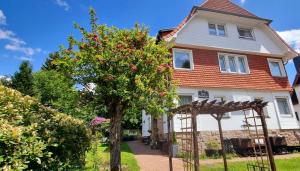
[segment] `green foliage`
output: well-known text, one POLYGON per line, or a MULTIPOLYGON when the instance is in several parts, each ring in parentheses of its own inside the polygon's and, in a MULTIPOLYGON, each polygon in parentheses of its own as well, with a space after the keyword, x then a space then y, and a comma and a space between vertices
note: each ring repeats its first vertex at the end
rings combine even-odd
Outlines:
POLYGON ((77 25, 75 26, 82 33, 82 39, 76 40, 73 36, 69 37, 69 48, 61 47, 59 58, 52 62, 69 75, 79 84, 86 85, 89 83, 93 83, 97 85, 96 90, 96 94, 100 100, 100 104, 108 108, 114 103, 120 103, 124 108, 124 114, 130 114, 134 108, 145 109, 155 117, 165 112, 165 107, 170 107, 174 105, 173 101, 175 94, 173 83, 169 80, 172 78, 172 69, 170 65, 171 61, 169 47, 165 42, 156 43, 154 38, 150 37, 146 28, 138 25, 129 30, 121 29, 114 27, 109 27, 105 25, 97 25, 94 10, 91 10, 91 32, 77 25))
POLYGON ((0 77, 0 84, 1 84, 7 87, 11 87, 12 85, 11 86, 12 82, 11 84, 11 78, 7 76, 2 76, 4 77, 0 77))
MULTIPOLYGON (((293 157, 289 158, 287 155, 286 159, 275 159, 277 170, 282 171, 299 171, 300 165, 300 158, 298 157, 293 157)), ((237 159, 229 160, 228 165, 230 171, 243 171, 247 170, 247 164, 250 163, 254 163, 254 161, 251 162, 251 159, 247 158, 248 161, 244 161, 244 159, 237 159), (240 162, 237 161, 241 160, 240 161, 240 162)), ((205 162, 202 162, 202 164, 200 164, 201 171, 217 171, 224 170, 224 166, 222 162, 217 162, 217 161, 213 163, 211 162, 209 162, 205 164, 205 162)))
POLYGON ((50 53, 49 56, 46 60, 41 69, 45 71, 45 70, 49 71, 52 70, 56 70, 58 69, 56 65, 53 64, 53 61, 59 58, 59 53, 57 52, 53 52, 55 53, 50 53))
POLYGON ((23 61, 20 66, 19 68, 19 72, 16 72, 12 78, 12 83, 11 87, 15 89, 26 95, 34 96, 33 87, 33 83, 32 68, 31 63, 30 65, 29 61, 23 61))
POLYGON ((75 88, 73 80, 58 72, 54 70, 43 70, 34 74, 34 88, 35 96, 42 104, 58 110, 61 112, 65 113, 77 118, 83 119, 87 121, 90 121, 92 117, 96 116, 96 114, 92 108, 93 108, 87 99, 89 96, 89 92, 85 91, 80 92, 75 88))
POLYGON ((215 141, 210 141, 205 144, 207 149, 218 150, 221 148, 219 143, 215 141))
POLYGON ((90 132, 83 121, 79 120, 40 105, 37 100, 28 96, 22 96, 22 94, 16 91, 0 85, 0 168, 10 170, 64 170, 79 169, 84 167, 85 159, 85 152, 88 150, 90 142, 90 132))
MULTIPOLYGON (((94 170, 101 171, 108 171, 109 169, 109 158, 110 158, 108 145, 100 144, 99 143, 94 141, 93 144, 93 148, 87 153, 86 162, 86 166, 85 170, 88 171, 96 171, 94 170)), ((121 154, 122 170, 125 171, 138 171, 141 169, 140 168, 134 155, 129 147, 127 143, 122 143, 121 146, 121 154)))
POLYGON ((66 113, 72 113, 69 111, 72 111, 77 105, 79 98, 79 94, 75 88, 74 86, 74 82, 63 75, 53 70, 49 70, 51 71, 40 71, 34 74, 34 89, 36 96, 40 101, 42 104, 53 107, 54 108, 66 113))

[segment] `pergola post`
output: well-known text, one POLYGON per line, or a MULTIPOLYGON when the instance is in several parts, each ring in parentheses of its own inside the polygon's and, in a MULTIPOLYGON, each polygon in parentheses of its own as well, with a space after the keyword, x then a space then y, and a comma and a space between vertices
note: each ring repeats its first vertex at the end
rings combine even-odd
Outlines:
POLYGON ((218 115, 216 119, 217 119, 219 129, 219 133, 221 145, 222 155, 223 159, 224 169, 226 171, 228 171, 228 167, 226 155, 224 144, 224 140, 222 127, 221 122, 222 116, 225 114, 220 114, 222 115, 218 115))
POLYGON ((169 154, 168 152, 169 158, 169 170, 172 171, 173 171, 173 166, 172 162, 173 154, 173 150, 172 146, 173 144, 173 140, 171 132, 171 124, 170 122, 172 118, 171 114, 168 114, 167 120, 168 130, 168 142, 169 154))
POLYGON ((197 122, 196 118, 197 114, 195 110, 192 109, 192 113, 191 111, 192 117, 191 115, 192 121, 193 138, 194 154, 194 165, 195 171, 199 171, 200 170, 199 163, 199 153, 198 144, 197 127, 197 122))
POLYGON ((276 171, 276 167, 274 158, 272 149, 269 138, 268 133, 267 125, 265 120, 265 116, 263 112, 263 107, 258 107, 253 109, 258 113, 259 117, 260 116, 263 132, 264 133, 264 137, 266 144, 267 152, 270 164, 271 170, 272 171, 276 171))

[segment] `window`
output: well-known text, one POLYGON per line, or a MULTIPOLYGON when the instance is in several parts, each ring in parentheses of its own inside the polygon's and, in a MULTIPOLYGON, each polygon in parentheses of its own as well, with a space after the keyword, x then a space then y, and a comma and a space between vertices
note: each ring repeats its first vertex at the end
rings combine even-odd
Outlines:
POLYGON ((247 73, 246 68, 245 58, 241 57, 238 57, 238 61, 239 67, 241 73, 247 73))
POLYGON ((222 36, 226 36, 226 34, 225 25, 219 24, 213 24, 209 23, 208 25, 209 29, 209 34, 211 35, 222 36))
POLYGON ((244 28, 238 27, 239 38, 247 39, 254 40, 253 30, 250 28, 244 28))
POLYGON ((281 98, 276 98, 277 103, 279 111, 280 114, 283 115, 291 115, 291 113, 289 105, 287 98, 285 98, 279 97, 281 98))
POLYGON ((220 70, 226 72, 226 65, 225 56, 224 55, 220 55, 219 58, 219 60, 220 70))
MULTIPOLYGON (((222 96, 215 96, 214 99, 218 101, 216 102, 221 102, 226 101, 226 97, 222 96)), ((230 113, 225 113, 223 116, 223 118, 229 118, 230 117, 230 113)))
POLYGON ((219 62, 220 70, 221 72, 236 73, 243 74, 247 74, 249 73, 249 69, 246 56, 235 55, 229 54, 219 54, 219 62))
POLYGON ((174 68, 177 69, 193 69, 193 61, 192 52, 191 50, 177 49, 173 49, 173 53, 174 59, 173 58, 174 68))
POLYGON ((237 69, 235 61, 235 57, 231 56, 228 57, 229 61, 229 68, 230 72, 237 72, 237 69))
POLYGON ((191 103, 192 101, 192 96, 187 96, 179 95, 179 104, 178 102, 179 106, 191 103))
POLYGON ((275 59, 268 59, 269 66, 272 76, 277 77, 284 77, 285 75, 285 73, 283 65, 281 60, 275 59))

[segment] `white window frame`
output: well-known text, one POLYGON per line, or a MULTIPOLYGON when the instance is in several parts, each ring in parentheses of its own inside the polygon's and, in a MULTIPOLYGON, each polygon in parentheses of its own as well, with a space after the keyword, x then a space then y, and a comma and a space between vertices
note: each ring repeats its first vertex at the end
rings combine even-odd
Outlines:
POLYGON ((250 70, 248 62, 247 57, 246 55, 230 54, 226 53, 218 53, 218 60, 220 72, 223 73, 238 74, 245 75, 250 74, 250 70), (236 72, 234 72, 230 71, 229 60, 228 58, 229 56, 234 57, 236 69, 236 72), (245 66, 246 73, 245 71, 245 73, 241 72, 241 71, 238 60, 239 57, 244 58, 245 66), (226 71, 222 71, 220 61, 220 57, 222 54, 225 58, 225 67, 226 71))
MULTIPOLYGON (((222 118, 223 119, 227 119, 231 118, 231 112, 228 112, 224 114, 222 118)), ((219 95, 215 95, 217 96, 214 96, 214 100, 216 100, 218 98, 223 98, 224 102, 225 101, 227 100, 226 96, 219 95)))
POLYGON ((286 74, 284 66, 282 62, 283 61, 279 59, 269 58, 268 59, 268 64, 270 72, 273 77, 286 77, 286 74), (279 63, 280 71, 281 72, 281 76, 279 76, 273 75, 270 64, 270 62, 275 62, 279 63))
POLYGON ((185 93, 187 94, 182 93, 184 94, 178 94, 177 106, 179 107, 180 103, 179 105, 180 100, 180 96, 182 96, 191 97, 192 99, 192 103, 194 101, 194 97, 193 94, 185 93))
POLYGON ((174 48, 172 49, 173 53, 173 65, 174 69, 179 70, 194 70, 193 54, 192 50, 184 49, 176 48, 174 48), (190 68, 177 68, 175 62, 175 52, 181 52, 188 53, 189 55, 190 64, 190 68))
POLYGON ((291 106, 290 100, 289 97, 285 96, 275 96, 276 107, 278 112, 279 116, 284 118, 285 117, 289 118, 293 117, 293 112, 291 106), (279 98, 284 99, 286 99, 290 113, 291 114, 281 114, 280 111, 277 99, 279 98))
POLYGON ((255 38, 254 29, 250 27, 237 26, 237 30, 239 38, 241 39, 250 40, 255 40, 255 38), (239 32, 239 29, 248 30, 250 30, 252 37, 249 37, 241 36, 239 32))
POLYGON ((209 22, 208 23, 208 31, 209 35, 214 36, 227 37, 227 33, 226 24, 217 23, 209 22), (216 30, 216 35, 212 34, 210 34, 210 30, 209 25, 214 25, 216 30), (223 26, 224 28, 225 35, 220 35, 219 31, 218 26, 223 26))

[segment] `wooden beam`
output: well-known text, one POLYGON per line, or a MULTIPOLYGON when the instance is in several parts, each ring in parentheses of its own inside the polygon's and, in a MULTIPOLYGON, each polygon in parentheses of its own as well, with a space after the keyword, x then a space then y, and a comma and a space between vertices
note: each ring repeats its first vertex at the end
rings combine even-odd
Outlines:
POLYGON ((195 110, 193 110, 192 113, 192 118, 193 138, 194 154, 193 153, 194 157, 194 167, 195 171, 199 171, 200 170, 199 161, 199 153, 198 142, 197 129, 197 125, 196 114, 197 114, 195 110))
POLYGON ((221 122, 222 117, 224 114, 218 114, 221 115, 221 117, 217 119, 219 129, 219 133, 221 146, 222 150, 221 148, 222 154, 224 167, 224 171, 228 171, 228 167, 226 155, 224 144, 224 140, 222 127, 221 122))
POLYGON ((260 117, 263 131, 264 135, 265 142, 266 144, 267 152, 270 164, 271 170, 272 171, 276 171, 276 166, 274 158, 272 149, 269 138, 268 133, 267 125, 265 119, 265 117, 263 111, 263 107, 255 107, 257 108, 252 108, 256 111, 260 117))
POLYGON ((173 144, 173 140, 171 132, 171 121, 172 117, 169 113, 167 120, 168 130, 168 141, 169 151, 168 156, 169 154, 169 170, 172 171, 173 171, 173 165, 172 161, 173 155, 173 150, 172 146, 173 144))

